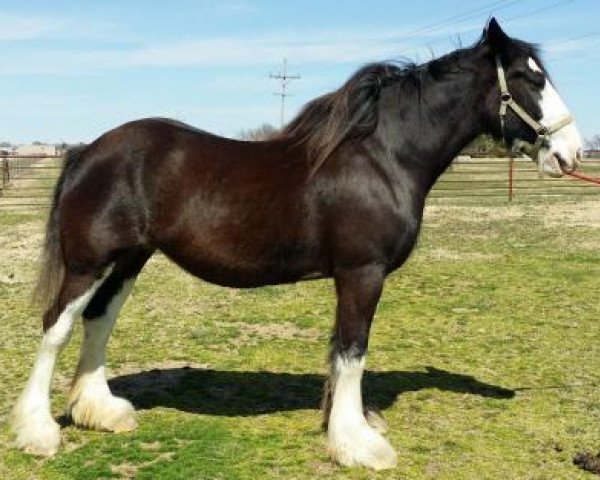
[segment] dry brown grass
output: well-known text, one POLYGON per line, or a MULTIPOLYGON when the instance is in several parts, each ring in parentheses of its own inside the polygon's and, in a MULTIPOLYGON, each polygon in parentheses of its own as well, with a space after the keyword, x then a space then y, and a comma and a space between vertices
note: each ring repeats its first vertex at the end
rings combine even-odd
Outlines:
POLYGON ((231 341, 237 346, 248 345, 256 345, 261 342, 272 340, 290 340, 297 339, 311 342, 315 342, 323 338, 323 333, 319 330, 315 328, 301 328, 294 324, 289 322, 264 324, 259 324, 239 322, 218 322, 216 326, 229 327, 234 327, 239 329, 239 335, 231 341))
POLYGON ((501 255, 496 253, 470 252, 463 252, 442 248, 435 248, 424 253, 424 257, 435 261, 449 261, 453 262, 470 261, 494 261, 502 257, 501 255))
POLYGON ((500 206, 492 208, 488 207, 466 206, 430 205, 425 209, 425 221, 435 222, 440 219, 449 220, 454 220, 458 222, 471 222, 475 223, 495 221, 510 221, 520 219, 526 215, 526 207, 519 205, 510 205, 500 206))
POLYGON ((0 256, 0 283, 5 283, 9 284, 18 283, 24 283, 31 284, 36 273, 35 263, 39 257, 44 236, 43 229, 43 224, 39 221, 29 221, 0 229, 0 245, 2 245, 2 253, 0 256))

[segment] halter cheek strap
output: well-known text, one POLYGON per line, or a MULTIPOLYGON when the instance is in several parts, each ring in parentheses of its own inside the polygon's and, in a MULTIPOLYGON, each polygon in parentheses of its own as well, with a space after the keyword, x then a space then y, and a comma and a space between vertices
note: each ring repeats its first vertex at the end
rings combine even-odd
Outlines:
POLYGON ((500 89, 500 103, 499 112, 501 129, 502 135, 506 143, 505 126, 508 107, 522 120, 535 131, 537 137, 535 143, 531 146, 536 157, 540 149, 544 144, 544 142, 548 141, 551 135, 573 122, 573 118, 569 115, 567 115, 550 126, 544 126, 530 116, 513 98, 508 89, 505 72, 501 62, 500 56, 496 55, 495 59, 496 63, 498 80, 500 89))

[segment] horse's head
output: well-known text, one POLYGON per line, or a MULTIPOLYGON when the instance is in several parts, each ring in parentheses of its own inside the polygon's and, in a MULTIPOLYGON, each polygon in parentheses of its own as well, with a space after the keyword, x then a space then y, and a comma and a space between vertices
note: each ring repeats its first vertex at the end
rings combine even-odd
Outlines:
POLYGON ((551 81, 538 55, 535 47, 507 36, 493 17, 485 29, 482 43, 486 49, 486 58, 493 63, 495 83, 486 101, 491 117, 492 133, 498 138, 504 138, 509 148, 526 153, 539 164, 540 169, 551 176, 560 176, 577 168, 582 154, 582 143, 580 134, 570 113, 551 81))

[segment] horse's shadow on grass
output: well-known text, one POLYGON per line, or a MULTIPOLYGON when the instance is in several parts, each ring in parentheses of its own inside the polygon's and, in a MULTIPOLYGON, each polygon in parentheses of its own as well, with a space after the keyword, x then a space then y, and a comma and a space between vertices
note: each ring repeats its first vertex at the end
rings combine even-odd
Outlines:
MULTIPOLYGON (((115 377, 109 383, 114 394, 128 398, 138 410, 161 406, 194 413, 229 416, 246 416, 306 409, 318 409, 325 376, 314 374, 279 373, 264 371, 248 372, 209 370, 185 367, 161 370, 157 369, 115 377)), ((514 398, 515 391, 482 382, 470 376, 427 367, 426 371, 366 372, 363 381, 365 404, 381 409, 390 407, 401 393, 432 389, 502 399, 514 398)))

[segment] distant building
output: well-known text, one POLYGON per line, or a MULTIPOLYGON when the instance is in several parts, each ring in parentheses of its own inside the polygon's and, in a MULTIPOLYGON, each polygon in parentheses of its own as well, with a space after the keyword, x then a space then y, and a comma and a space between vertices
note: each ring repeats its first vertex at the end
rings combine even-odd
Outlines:
POLYGON ((600 158, 600 150, 596 149, 589 149, 584 151, 584 157, 587 158, 600 158))
POLYGON ((19 155, 44 155, 53 156, 59 154, 57 147, 53 145, 19 145, 13 149, 13 154, 18 156, 19 155))

